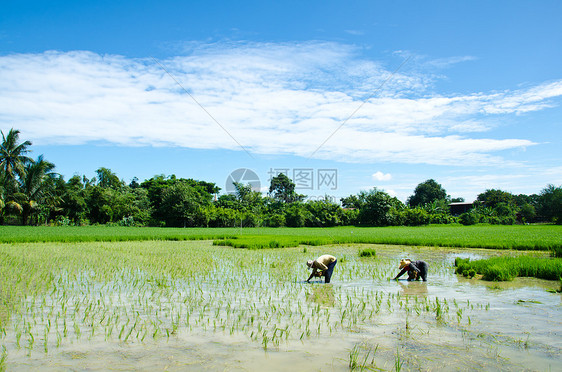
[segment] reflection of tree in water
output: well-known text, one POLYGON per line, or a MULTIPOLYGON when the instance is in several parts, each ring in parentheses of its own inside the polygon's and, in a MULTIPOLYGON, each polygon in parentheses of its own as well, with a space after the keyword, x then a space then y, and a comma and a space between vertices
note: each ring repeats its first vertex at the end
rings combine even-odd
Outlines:
POLYGON ((427 283, 425 282, 411 281, 413 282, 407 282, 407 284, 401 283, 403 282, 398 281, 399 284, 404 295, 421 295, 425 296, 428 292, 427 287, 427 283))
POLYGON ((319 304, 323 306, 328 306, 332 307, 335 303, 335 297, 334 290, 332 285, 315 285, 311 286, 311 290, 307 292, 306 297, 308 301, 313 302, 319 304))

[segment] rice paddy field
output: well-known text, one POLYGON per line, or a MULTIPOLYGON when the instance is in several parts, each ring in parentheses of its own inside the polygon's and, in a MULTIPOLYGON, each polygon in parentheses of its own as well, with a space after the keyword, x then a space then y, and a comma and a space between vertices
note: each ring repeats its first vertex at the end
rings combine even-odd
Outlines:
MULTIPOLYGON (((199 240, 105 239, 114 241, 73 241, 58 239, 34 243, 19 241, 15 232, 0 245, 0 370, 16 371, 41 370, 226 370, 230 371, 281 370, 347 371, 352 370, 559 370, 562 359, 562 307, 559 281, 519 278, 509 282, 487 282, 455 274, 454 258, 474 259, 504 256, 530 255, 552 261, 547 251, 502 250, 403 245, 347 243, 304 245, 292 248, 240 249, 216 244, 218 240, 234 239, 235 231, 224 231, 225 236, 206 238, 191 231, 199 240), (430 266, 428 282, 393 281, 399 261, 403 257, 426 260, 430 266), (308 271, 305 262, 327 252, 339 259, 331 283, 326 285, 316 278, 307 284, 308 271), (366 249, 377 254, 360 255, 366 249)), ((357 229, 330 232, 336 237, 346 233, 364 236, 357 229)), ((560 229, 558 233, 544 239, 549 244, 560 244, 560 229)))
POLYGON ((489 248, 500 249, 549 250, 562 246, 562 225, 481 225, 465 226, 455 224, 451 225, 434 225, 414 227, 354 227, 350 226, 329 228, 169 228, 98 226, 75 227, 71 226, 0 226, 0 243, 45 242, 127 241, 158 240, 214 240, 215 244, 247 248, 293 247, 300 245, 319 245, 352 243, 365 244, 391 244, 425 246, 489 248))

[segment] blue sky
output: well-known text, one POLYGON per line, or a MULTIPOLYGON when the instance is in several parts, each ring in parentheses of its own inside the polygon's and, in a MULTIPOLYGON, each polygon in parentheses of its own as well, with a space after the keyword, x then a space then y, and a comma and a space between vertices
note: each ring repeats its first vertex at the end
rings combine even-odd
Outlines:
POLYGON ((417 184, 433 177, 453 196, 471 200, 490 187, 517 193, 538 193, 548 184, 562 185, 562 67, 562 3, 558 1, 187 1, 136 1, 17 1, 0 3, 0 128, 6 133, 11 127, 21 129, 21 138, 33 141, 33 157, 44 154, 67 179, 76 173, 92 178, 99 167, 108 167, 128 183, 134 176, 142 180, 161 174, 212 181, 224 189, 229 173, 242 167, 255 171, 265 189, 271 174, 282 171, 300 179, 300 192, 312 196, 330 195, 338 198, 377 186, 405 201, 417 184))

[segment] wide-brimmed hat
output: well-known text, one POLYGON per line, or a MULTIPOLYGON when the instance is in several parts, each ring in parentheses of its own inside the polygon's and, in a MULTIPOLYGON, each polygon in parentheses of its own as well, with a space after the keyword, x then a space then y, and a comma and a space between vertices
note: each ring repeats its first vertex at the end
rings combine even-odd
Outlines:
POLYGON ((313 263, 313 260, 308 260, 307 262, 307 266, 310 267, 312 267, 313 263))
POLYGON ((410 264, 412 262, 408 259, 402 259, 400 262, 399 269, 401 269, 410 264))

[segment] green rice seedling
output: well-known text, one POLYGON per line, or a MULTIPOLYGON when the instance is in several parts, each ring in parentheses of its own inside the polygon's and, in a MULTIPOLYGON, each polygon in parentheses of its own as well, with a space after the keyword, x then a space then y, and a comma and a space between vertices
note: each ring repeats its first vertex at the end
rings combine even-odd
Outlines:
POLYGON ((44 344, 43 342, 44 349, 44 353, 47 354, 48 352, 48 332, 45 328, 44 339, 44 344))
POLYGON ((367 248, 360 250, 359 255, 361 257, 371 258, 375 258, 376 257, 376 253, 375 249, 371 248, 367 248))
POLYGON ((401 371, 404 361, 401 360, 400 353, 398 347, 397 347, 395 356, 394 361, 394 368, 396 372, 397 372, 401 371))
POLYGON ((435 307, 435 319, 440 322, 443 321, 443 308, 438 298, 436 298, 435 307))
POLYGON ((467 276, 473 276, 478 273, 483 275, 483 279, 493 281, 507 281, 511 280, 515 277, 534 277, 542 279, 557 280, 562 276, 562 260, 557 258, 551 259, 525 255, 515 257, 493 257, 486 259, 470 261, 467 259, 455 259, 457 265, 456 272, 467 276))
POLYGON ((6 347, 3 345, 2 344, 1 350, 2 350, 0 354, 0 371, 4 371, 8 357, 8 355, 6 347))
POLYGON ((28 343, 26 348, 28 349, 29 353, 31 353, 31 351, 33 348, 35 341, 35 339, 31 331, 29 332, 28 333, 28 343))
POLYGON ((18 329, 16 332, 16 346, 18 349, 21 348, 20 342, 22 334, 20 330, 18 329))
POLYGON ((352 349, 349 354, 349 367, 351 371, 353 371, 358 368, 358 362, 359 354, 360 350, 359 345, 356 344, 352 349))
POLYGON ((508 268, 504 266, 496 265, 491 265, 484 269, 483 276, 483 280, 494 281, 509 281, 513 280, 514 276, 513 272, 508 268))

